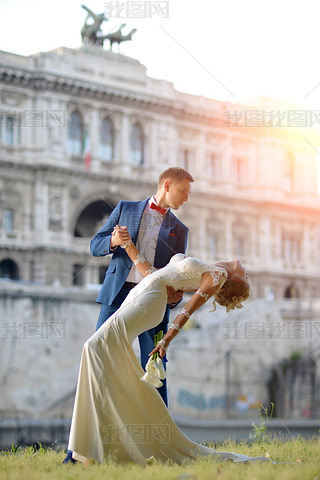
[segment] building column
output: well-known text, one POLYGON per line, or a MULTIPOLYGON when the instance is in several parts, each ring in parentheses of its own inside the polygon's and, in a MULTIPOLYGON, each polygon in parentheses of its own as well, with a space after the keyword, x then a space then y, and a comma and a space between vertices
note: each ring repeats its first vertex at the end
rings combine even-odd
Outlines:
POLYGON ((305 226, 303 230, 303 238, 301 246, 300 258, 299 261, 307 266, 310 262, 310 253, 311 249, 310 240, 310 226, 306 223, 305 226))
POLYGON ((123 165, 130 165, 129 156, 130 134, 130 123, 128 115, 124 114, 122 117, 122 125, 120 133, 120 137, 119 146, 120 147, 119 152, 120 164, 123 165))
POLYGON ((99 113, 97 109, 89 111, 89 126, 90 126, 89 130, 90 138, 91 160, 91 169, 98 172, 100 167, 99 148, 100 122, 99 113))
POLYGON ((260 254, 261 269, 272 266, 269 264, 272 260, 270 254, 271 248, 271 229, 270 218, 260 217, 259 239, 260 249, 260 254))
POLYGON ((225 220, 225 252, 226 260, 229 261, 233 259, 233 247, 232 249, 233 243, 233 228, 232 230, 233 222, 233 215, 230 213, 226 213, 224 218, 225 220))

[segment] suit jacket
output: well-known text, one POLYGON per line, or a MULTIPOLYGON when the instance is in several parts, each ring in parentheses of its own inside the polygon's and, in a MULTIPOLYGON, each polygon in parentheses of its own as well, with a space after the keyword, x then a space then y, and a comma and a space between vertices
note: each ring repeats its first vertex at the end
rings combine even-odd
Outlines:
MULTIPOLYGON (((133 241, 136 244, 141 218, 148 199, 140 202, 124 201, 120 201, 113 211, 104 225, 91 241, 90 245, 90 249, 93 256, 104 256, 113 253, 113 256, 106 272, 103 284, 96 302, 110 305, 121 290, 133 263, 125 251, 119 246, 115 252, 110 252, 110 247, 111 233, 115 225, 127 226, 128 230, 133 241)), ((189 229, 169 210, 164 217, 160 230, 156 249, 154 267, 159 268, 164 267, 176 253, 185 253, 189 229)))

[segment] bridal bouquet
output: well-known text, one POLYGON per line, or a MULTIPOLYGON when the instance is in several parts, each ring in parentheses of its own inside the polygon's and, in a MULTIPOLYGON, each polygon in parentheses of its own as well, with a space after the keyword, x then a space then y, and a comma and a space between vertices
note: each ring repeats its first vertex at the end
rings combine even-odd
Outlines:
MULTIPOLYGON (((163 364, 158 352, 151 355, 146 366, 146 372, 142 378, 141 376, 141 380, 146 382, 158 388, 162 386, 163 384, 162 380, 166 378, 166 372, 164 368, 163 364)), ((161 331, 156 335, 154 337, 154 345, 156 346, 158 342, 162 339, 163 335, 163 331, 161 331)))

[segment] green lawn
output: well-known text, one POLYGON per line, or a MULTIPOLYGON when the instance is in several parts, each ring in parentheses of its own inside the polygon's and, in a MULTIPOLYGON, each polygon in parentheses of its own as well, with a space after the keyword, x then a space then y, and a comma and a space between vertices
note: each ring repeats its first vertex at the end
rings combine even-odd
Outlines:
POLYGON ((283 441, 275 437, 264 442, 242 443, 227 442, 219 445, 209 445, 220 451, 231 451, 251 456, 270 456, 277 464, 261 463, 239 464, 216 462, 208 459, 188 462, 182 465, 158 463, 155 459, 145 466, 132 464, 118 465, 114 464, 106 465, 91 465, 86 467, 81 464, 71 465, 62 465, 62 461, 66 452, 42 447, 35 451, 32 447, 20 448, 15 452, 0 452, 0 480, 52 479, 67 480, 77 479, 108 480, 143 480, 147 479, 180 480, 215 480, 243 480, 271 479, 282 480, 320 480, 320 439, 316 438, 310 439, 296 438, 290 441, 283 441))

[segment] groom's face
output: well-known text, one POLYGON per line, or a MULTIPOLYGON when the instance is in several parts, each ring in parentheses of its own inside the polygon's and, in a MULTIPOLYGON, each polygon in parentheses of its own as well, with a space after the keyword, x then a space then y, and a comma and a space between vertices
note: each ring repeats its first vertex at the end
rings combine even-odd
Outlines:
POLYGON ((175 182, 169 182, 166 198, 166 202, 168 206, 175 210, 179 209, 181 205, 189 200, 189 195, 191 191, 191 182, 187 179, 183 179, 175 182))

